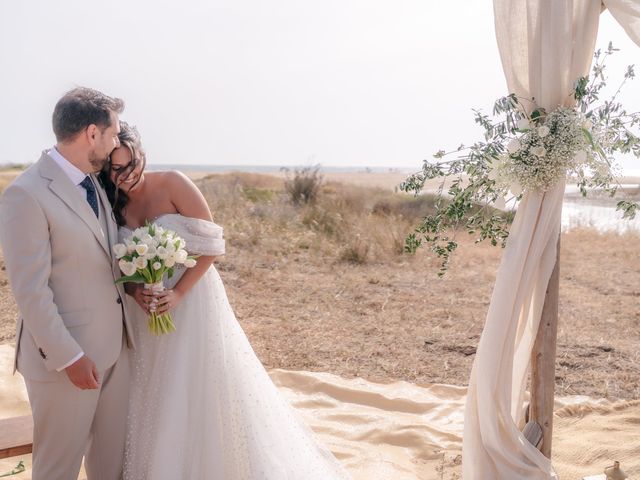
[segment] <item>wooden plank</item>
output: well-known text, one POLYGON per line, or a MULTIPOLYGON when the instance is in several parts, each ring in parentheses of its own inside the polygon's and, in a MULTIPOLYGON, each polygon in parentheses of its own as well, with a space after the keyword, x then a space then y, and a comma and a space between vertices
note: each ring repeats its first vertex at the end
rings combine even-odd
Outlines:
POLYGON ((560 236, 557 241, 557 254, 555 266, 548 284, 541 318, 531 358, 531 388, 530 421, 535 422, 542 428, 542 443, 539 448, 547 458, 551 458, 555 380, 555 369, 557 337, 559 289, 560 245, 560 236))
POLYGON ((0 459, 32 453, 33 431, 33 421, 31 415, 16 417, 4 419, 0 419, 0 459))
POLYGON ((540 448, 543 440, 543 434, 542 429, 538 423, 536 422, 529 421, 525 426, 523 430, 523 434, 528 441, 536 448, 540 448))

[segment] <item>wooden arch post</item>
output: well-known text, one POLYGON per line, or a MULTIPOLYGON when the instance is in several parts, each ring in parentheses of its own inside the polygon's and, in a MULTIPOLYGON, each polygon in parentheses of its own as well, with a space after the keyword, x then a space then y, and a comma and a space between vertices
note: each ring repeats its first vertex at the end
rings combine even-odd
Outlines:
POLYGON ((556 262, 546 290, 545 299, 537 334, 531 356, 531 395, 529 415, 530 422, 535 422, 540 426, 542 435, 542 442, 539 446, 540 450, 547 458, 551 458, 555 385, 555 370, 558 318, 559 294, 560 244, 560 233, 557 243, 556 262))

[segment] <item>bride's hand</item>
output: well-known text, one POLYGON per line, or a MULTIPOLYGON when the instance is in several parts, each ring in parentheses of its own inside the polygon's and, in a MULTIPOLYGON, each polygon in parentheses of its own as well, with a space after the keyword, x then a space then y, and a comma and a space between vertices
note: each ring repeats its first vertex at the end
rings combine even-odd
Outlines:
POLYGON ((148 314, 150 313, 149 306, 154 298, 153 292, 150 290, 145 290, 143 284, 135 284, 127 283, 125 286, 125 290, 130 296, 134 298, 136 302, 144 312, 148 314))
POLYGON ((156 303, 155 312, 157 314, 163 314, 173 309, 182 301, 183 295, 179 290, 173 289, 169 290, 169 289, 155 294, 156 303))

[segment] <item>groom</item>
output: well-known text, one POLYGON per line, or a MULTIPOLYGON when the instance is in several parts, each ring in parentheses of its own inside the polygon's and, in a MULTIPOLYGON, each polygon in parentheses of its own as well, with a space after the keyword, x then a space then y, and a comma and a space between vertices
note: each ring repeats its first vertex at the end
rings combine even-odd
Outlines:
POLYGON ((127 345, 133 346, 123 307, 124 290, 113 282, 119 277, 117 261, 111 254, 111 246, 117 242, 117 230, 106 195, 94 175, 105 165, 111 152, 118 146, 119 114, 123 109, 123 101, 87 88, 76 88, 64 95, 55 106, 52 123, 57 142, 55 146, 43 152, 39 160, 19 176, 5 191, 0 202, 0 237, 9 279, 20 313, 16 338, 16 367, 24 377, 34 418, 33 463, 33 480, 69 480, 77 478, 83 456, 89 480, 118 480, 122 474, 127 412, 129 372, 127 345))

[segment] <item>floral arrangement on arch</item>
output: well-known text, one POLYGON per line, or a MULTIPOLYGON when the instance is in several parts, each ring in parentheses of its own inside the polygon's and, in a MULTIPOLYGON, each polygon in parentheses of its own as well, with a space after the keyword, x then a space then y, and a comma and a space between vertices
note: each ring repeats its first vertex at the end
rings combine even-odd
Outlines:
MULTIPOLYGON (((476 236, 476 241, 489 240, 492 245, 505 245, 513 212, 503 212, 493 207, 502 201, 517 203, 526 191, 546 192, 564 178, 576 183, 583 197, 591 190, 597 189, 614 196, 618 187, 619 169, 613 155, 631 153, 640 159, 640 112, 628 113, 616 99, 624 84, 635 77, 633 66, 629 66, 619 87, 611 98, 600 101, 601 90, 606 86, 605 59, 616 50, 610 42, 606 52, 596 51, 592 75, 577 79, 572 94, 575 101, 575 109, 561 106, 549 112, 536 106, 535 99, 520 98, 513 94, 496 100, 491 117, 475 109, 475 122, 484 129, 484 139, 469 146, 462 145, 452 152, 441 150, 434 155, 435 161, 425 160, 421 171, 408 177, 400 186, 401 190, 419 194, 428 180, 439 179, 434 213, 425 217, 405 241, 405 251, 412 253, 425 244, 441 259, 440 276, 446 271, 452 254, 458 246, 455 236, 460 228, 476 236), (452 160, 444 159, 454 155, 452 160)), ((616 205, 625 218, 634 218, 639 204, 621 199, 616 205)))

